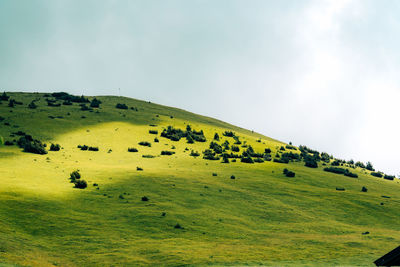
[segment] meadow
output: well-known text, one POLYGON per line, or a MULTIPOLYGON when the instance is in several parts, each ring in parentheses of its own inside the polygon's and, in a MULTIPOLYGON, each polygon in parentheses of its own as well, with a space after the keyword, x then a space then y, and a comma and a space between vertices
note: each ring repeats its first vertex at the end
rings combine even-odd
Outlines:
MULTIPOLYGON (((7 101, 0 101, 0 135, 6 141, 19 140, 16 132, 22 131, 47 144, 60 144, 60 151, 49 151, 44 155, 23 152, 17 145, 0 145, 0 266, 101 266, 341 266, 373 266, 373 261, 400 244, 400 200, 398 179, 392 180, 373 177, 368 170, 357 167, 350 170, 359 176, 354 178, 324 171, 322 162, 318 162, 318 168, 306 168, 303 161, 294 161, 287 164, 270 161, 252 163, 212 160, 203 159, 203 154, 217 132, 221 140, 215 142, 222 144, 227 140, 232 146, 234 138, 222 135, 226 131, 233 131, 245 147, 250 145, 260 154, 269 147, 273 159, 287 144, 277 140, 221 121, 182 110, 128 98, 111 96, 95 96, 101 103, 99 108, 84 110, 76 103, 69 105, 49 106, 45 99, 55 98, 41 93, 7 93, 11 98, 23 103, 10 108, 7 101), (184 130, 188 126, 197 131, 202 130, 207 141, 188 143, 185 138, 173 141, 160 135, 168 126, 184 130), (76 169, 87 182, 87 189, 78 189, 69 181, 70 173, 76 169), (82 151, 78 145, 98 147, 100 151, 82 151), (295 173, 295 177, 286 177, 282 172, 286 168, 295 173), (33 110, 27 107, 35 98, 37 107, 33 110), (118 103, 126 104, 128 109, 115 108, 118 103), (173 151, 173 155, 161 155, 161 151, 173 151), (141 146, 139 142, 149 142, 151 146, 141 146), (139 152, 128 152, 128 148, 136 148, 139 152), (196 151, 201 155, 194 157, 189 154, 196 151), (362 187, 368 188, 367 192, 362 192, 362 187)), ((247 148, 240 146, 240 153, 247 148)))

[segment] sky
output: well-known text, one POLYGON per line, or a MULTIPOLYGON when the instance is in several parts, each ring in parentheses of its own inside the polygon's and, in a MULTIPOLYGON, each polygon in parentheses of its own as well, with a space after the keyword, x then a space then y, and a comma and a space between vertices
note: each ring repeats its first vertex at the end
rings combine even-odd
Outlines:
POLYGON ((303 144, 320 151, 325 151, 339 158, 373 162, 376 169, 395 175, 400 175, 399 108, 400 88, 400 1, 392 0, 285 0, 281 1, 257 0, 148 0, 144 1, 126 0, 0 0, 0 90, 43 92, 65 91, 73 94, 96 95, 122 95, 180 108, 219 119, 295 145, 303 144))

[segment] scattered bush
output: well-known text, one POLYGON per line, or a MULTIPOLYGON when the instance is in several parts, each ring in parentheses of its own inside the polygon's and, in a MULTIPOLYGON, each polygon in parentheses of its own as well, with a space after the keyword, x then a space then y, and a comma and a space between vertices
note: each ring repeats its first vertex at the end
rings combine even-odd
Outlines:
POLYGON ((305 166, 308 167, 313 168, 317 168, 318 166, 316 159, 313 157, 307 156, 304 158, 305 166))
POLYGON ((2 92, 4 93, 0 96, 0 100, 2 101, 6 101, 11 97, 7 96, 6 92, 2 92))
POLYGON ((21 136, 17 143, 20 148, 23 148, 24 153, 25 152, 37 154, 46 154, 48 153, 45 148, 45 143, 44 145, 41 141, 33 139, 30 135, 21 136))
POLYGON ((81 110, 82 111, 86 111, 93 110, 87 106, 85 105, 87 104, 80 104, 81 110))
POLYGON ((269 148, 265 148, 264 153, 266 154, 270 154, 271 153, 271 149, 269 148))
POLYGON ((283 171, 283 175, 284 173, 286 177, 295 177, 295 172, 289 170, 285 168, 283 171))
POLYGON ((144 196, 140 199, 143 201, 149 201, 149 198, 146 196, 144 196))
POLYGON ((214 138, 214 140, 219 141, 220 139, 220 138, 218 134, 219 133, 215 133, 214 138))
POLYGON ((223 154, 222 162, 220 163, 229 163, 229 158, 225 155, 227 154, 223 154))
POLYGON ((99 108, 101 103, 102 103, 101 101, 96 99, 95 97, 91 102, 90 105, 91 108, 99 108))
POLYGON ((97 147, 89 147, 88 150, 91 151, 99 151, 99 148, 97 147))
POLYGON ((37 106, 34 102, 33 100, 28 106, 28 108, 32 109, 36 109, 37 107, 37 106))
POLYGON ((205 149, 207 150, 203 151, 203 159, 212 160, 219 160, 220 158, 215 152, 209 149, 205 149))
POLYGON ((341 187, 336 187, 336 190, 339 191, 345 191, 345 188, 341 187))
POLYGON ((87 186, 87 182, 85 180, 81 179, 77 180, 74 183, 75 186, 73 187, 80 189, 85 189, 87 186))
POLYGON ((383 174, 379 172, 371 172, 371 175, 375 177, 382 178, 383 176, 383 174))
POLYGON ((222 136, 231 137, 235 136, 234 132, 230 131, 226 131, 222 134, 224 135, 222 136))
POLYGON ((173 227, 176 229, 183 229, 183 227, 178 223, 173 227))
POLYGON ((65 105, 72 105, 72 102, 69 100, 65 100, 67 101, 63 101, 62 104, 65 105))
POLYGON ((241 149, 237 146, 232 145, 231 148, 232 151, 235 152, 239 152, 240 150, 241 149))
POLYGON ((138 143, 139 145, 144 146, 151 147, 151 143, 146 141, 142 141, 138 143))
POLYGON ((394 180, 395 176, 391 175, 389 175, 385 174, 384 177, 384 179, 390 180, 394 180))
POLYGON ((160 142, 159 141, 159 140, 156 136, 154 139, 155 144, 156 143, 160 142))
POLYGON ((172 155, 176 153, 172 151, 161 151, 161 155, 172 155))
POLYGON ((215 150, 213 151, 217 154, 221 154, 223 150, 221 145, 220 145, 217 143, 212 141, 209 146, 210 149, 215 150))
POLYGON ((344 174, 346 176, 354 178, 358 178, 358 175, 349 171, 350 170, 338 167, 327 167, 323 169, 323 170, 327 172, 330 172, 338 174, 344 174))
POLYGON ((143 168, 139 167, 137 167, 136 170, 139 171, 143 171, 143 168))
POLYGON ((71 95, 65 92, 55 92, 50 95, 56 98, 56 99, 61 100, 73 102, 78 103, 89 103, 90 101, 86 98, 83 95, 79 97, 80 96, 71 95))
POLYGON ((289 159, 287 158, 275 158, 274 157, 273 162, 279 163, 283 163, 285 164, 289 163, 289 159))
POLYGON ((212 176, 217 176, 217 173, 212 173, 212 176))
POLYGON ((126 104, 117 103, 116 106, 116 108, 121 109, 126 109, 124 110, 128 109, 128 106, 126 104))
POLYGON ((370 171, 375 171, 375 169, 373 167, 372 163, 368 161, 366 165, 366 169, 370 171))
POLYGON ((265 161, 261 158, 256 158, 255 157, 254 162, 258 163, 262 163, 265 161))
POLYGON ((52 143, 50 147, 50 151, 59 151, 61 147, 60 146, 59 144, 54 144, 52 143))
POLYGON ((190 156, 196 157, 200 156, 200 153, 196 151, 192 150, 191 151, 190 156))
POLYGON ((149 130, 149 134, 156 134, 157 136, 158 132, 157 130, 156 130, 149 130))
POLYGON ((138 149, 134 148, 128 148, 128 152, 138 152, 138 149))
POLYGON ((230 178, 232 179, 234 179, 237 178, 233 175, 232 174, 230 178))
POLYGON ((143 155, 142 154, 142 158, 155 158, 155 156, 147 154, 143 155))
POLYGON ((11 141, 6 140, 4 143, 5 146, 12 146, 15 144, 11 141))
POLYGON ((253 159, 251 157, 247 156, 246 157, 242 157, 241 160, 241 162, 248 163, 254 163, 253 159))
POLYGON ((84 151, 87 150, 88 150, 89 147, 87 145, 83 145, 82 147, 82 145, 78 145, 77 147, 84 151))
POLYGON ((355 164, 356 167, 359 167, 364 169, 366 166, 364 165, 365 164, 359 161, 358 160, 355 164))
POLYGON ((361 192, 367 192, 368 190, 364 185, 361 190, 361 192))

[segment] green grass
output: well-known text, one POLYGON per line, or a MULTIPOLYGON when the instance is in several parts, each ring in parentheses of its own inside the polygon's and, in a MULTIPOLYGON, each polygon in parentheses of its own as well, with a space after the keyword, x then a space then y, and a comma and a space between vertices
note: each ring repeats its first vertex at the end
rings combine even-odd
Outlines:
POLYGON ((4 100, 0 107, 0 116, 6 119, 0 123, 0 136, 12 141, 11 133, 21 130, 47 143, 59 143, 63 149, 43 155, 24 153, 15 146, 0 146, 0 264, 28 266, 136 266, 140 265, 185 266, 269 265, 276 266, 373 266, 373 261, 399 244, 400 238, 400 202, 398 182, 375 178, 360 169, 352 170, 359 175, 358 179, 322 171, 321 165, 318 169, 305 168, 303 163, 282 164, 270 162, 247 164, 239 162, 223 164, 189 156, 191 150, 204 151, 217 131, 222 141, 234 139, 221 136, 225 130, 232 130, 260 153, 268 146, 274 153, 283 144, 278 141, 220 121, 181 110, 132 99, 107 96, 96 97, 103 102, 98 112, 79 111, 79 106, 47 107, 42 94, 10 93, 12 97, 25 104, 11 109, 4 100), (159 136, 163 128, 171 125, 184 129, 188 123, 196 130, 203 129, 207 139, 206 143, 187 144, 185 139, 175 142, 159 136), (83 179, 88 180, 88 188, 83 190, 75 189, 68 179, 70 172, 80 169, 83 179), (138 107, 139 111, 115 109, 116 102, 138 107), (79 144, 99 147, 100 152, 82 151, 77 148, 79 144), (27 109, 27 104, 36 97, 41 97, 36 110, 27 109), (285 167, 297 173, 295 178, 287 178, 282 173, 285 167), (155 135, 149 133, 149 129, 158 130, 159 143, 153 143, 155 135), (175 151, 173 156, 160 156, 162 150, 175 151), (137 144, 141 141, 149 141, 153 146, 144 147, 137 144), (136 147, 140 152, 130 154, 127 147, 136 147), (360 192, 363 185, 369 189, 367 193, 360 192), (344 187, 347 191, 336 191, 336 187, 344 187), (173 228, 178 222, 184 229, 173 228), (142 158, 149 153, 155 158, 142 158), (150 201, 140 201, 146 195, 150 201), (368 230, 370 235, 361 235, 368 230), (97 190, 93 183, 100 185, 97 190), (53 119, 48 116, 61 117, 53 119))

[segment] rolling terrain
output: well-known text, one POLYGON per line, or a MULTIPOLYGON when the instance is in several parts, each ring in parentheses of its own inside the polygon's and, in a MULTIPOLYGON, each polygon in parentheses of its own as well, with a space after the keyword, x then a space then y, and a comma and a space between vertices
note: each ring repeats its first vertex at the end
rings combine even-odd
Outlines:
MULTIPOLYGON (((264 265, 281 266, 373 266, 373 261, 398 245, 400 241, 400 199, 398 179, 391 180, 372 176, 371 171, 342 162, 337 168, 349 169, 357 178, 322 170, 336 161, 333 157, 325 161, 317 160, 318 168, 307 168, 302 158, 285 163, 273 162, 285 153, 301 154, 299 148, 224 122, 178 109, 129 98, 110 96, 95 96, 101 102, 98 108, 89 108, 90 103, 69 102, 57 95, 38 93, 6 93, 10 98, 0 102, 0 141, 9 145, 0 145, 0 265, 9 266, 206 266, 264 265), (212 141, 223 147, 226 140, 229 144, 223 150, 238 157, 251 146, 255 152, 248 157, 259 162, 247 163, 238 158, 229 158, 225 164, 223 154, 210 151, 215 160, 204 159, 204 153, 212 141), (47 154, 26 153, 17 143, 26 134, 45 143, 47 154), (88 184, 86 189, 74 188, 69 175, 76 170, 88 184), (60 144, 60 151, 49 151, 50 144, 60 144), (285 168, 295 173, 295 177, 287 177, 283 172, 285 168), (190 133, 195 139, 191 144, 183 135, 190 133), (82 150, 77 146, 86 146, 97 149, 82 150), (232 145, 239 147, 239 152, 232 151, 232 145), (136 148, 137 152, 128 152, 128 148, 136 148), (10 107, 10 99, 17 101, 10 107), (214 140, 216 132, 220 140, 214 140), (168 135, 168 126, 173 133, 168 135)), ((304 154, 314 155, 311 149, 304 154)))

